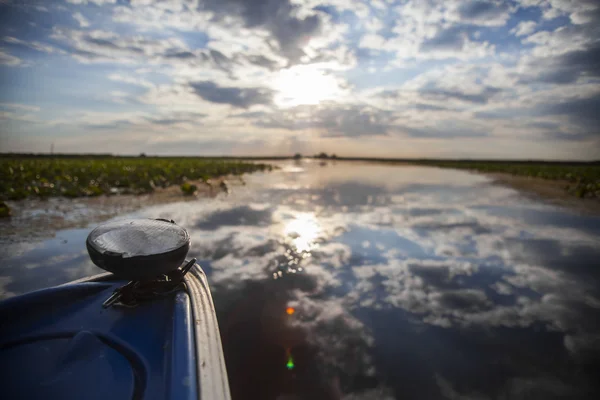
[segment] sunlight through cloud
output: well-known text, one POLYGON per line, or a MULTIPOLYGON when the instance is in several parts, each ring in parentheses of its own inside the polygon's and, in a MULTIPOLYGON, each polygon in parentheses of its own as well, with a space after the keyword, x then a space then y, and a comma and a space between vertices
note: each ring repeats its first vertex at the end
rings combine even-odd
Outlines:
POLYGON ((281 107, 291 107, 301 105, 313 105, 318 104, 324 101, 339 99, 343 93, 338 82, 334 76, 327 74, 313 66, 307 65, 303 65, 281 70, 276 78, 274 82, 274 87, 277 93, 274 99, 277 105, 281 107))

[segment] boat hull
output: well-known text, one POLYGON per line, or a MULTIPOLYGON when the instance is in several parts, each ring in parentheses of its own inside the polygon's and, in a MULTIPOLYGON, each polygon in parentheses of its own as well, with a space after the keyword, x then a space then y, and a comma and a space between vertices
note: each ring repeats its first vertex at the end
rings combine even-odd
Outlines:
POLYGON ((118 287, 128 283, 109 274, 103 274, 12 298, 0 303, 0 363, 4 382, 3 398, 122 399, 230 399, 229 388, 218 326, 212 298, 204 272, 196 263, 185 277, 185 288, 166 296, 142 302, 135 307, 115 306, 103 309, 102 304, 118 287))

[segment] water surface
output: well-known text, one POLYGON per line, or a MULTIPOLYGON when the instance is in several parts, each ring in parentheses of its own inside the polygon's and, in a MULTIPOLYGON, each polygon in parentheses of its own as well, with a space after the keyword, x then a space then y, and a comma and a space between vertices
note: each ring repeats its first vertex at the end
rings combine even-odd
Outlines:
MULTIPOLYGON (((494 185, 486 177, 461 171, 421 167, 303 161, 282 163, 282 170, 245 176, 245 183, 232 182, 232 193, 215 198, 153 206, 123 216, 170 218, 188 229, 193 242, 190 255, 198 258, 209 277, 220 325, 234 399, 386 399, 597 398, 600 389, 595 372, 600 366, 600 218, 581 215, 532 200, 510 189, 494 185)), ((55 232, 55 237, 43 241, 6 244, 0 252, 0 287, 4 297, 100 272, 87 258, 84 241, 92 226, 55 232)))

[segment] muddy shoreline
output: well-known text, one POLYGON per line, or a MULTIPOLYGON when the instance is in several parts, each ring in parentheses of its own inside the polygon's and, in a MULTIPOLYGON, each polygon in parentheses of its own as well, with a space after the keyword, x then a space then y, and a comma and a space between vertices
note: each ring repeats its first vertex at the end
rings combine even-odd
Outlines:
POLYGON ((552 180, 530 177, 513 175, 506 173, 480 173, 491 178, 495 184, 506 186, 517 190, 524 195, 538 200, 575 211, 581 213, 593 215, 600 215, 600 199, 596 198, 578 198, 566 191, 565 188, 571 182, 559 180, 552 180))
POLYGON ((11 209, 11 217, 0 220, 0 229, 3 233, 0 237, 0 244, 33 241, 51 236, 57 231, 63 229, 80 228, 107 220, 121 214, 132 212, 143 207, 176 202, 188 202, 211 198, 226 193, 225 187, 233 187, 245 184, 242 177, 237 176, 226 176, 212 179, 209 184, 202 181, 188 181, 198 187, 195 195, 187 196, 182 193, 179 185, 173 185, 167 188, 158 188, 152 194, 136 195, 120 195, 73 198, 58 197, 43 199, 36 198, 7 202, 11 209))

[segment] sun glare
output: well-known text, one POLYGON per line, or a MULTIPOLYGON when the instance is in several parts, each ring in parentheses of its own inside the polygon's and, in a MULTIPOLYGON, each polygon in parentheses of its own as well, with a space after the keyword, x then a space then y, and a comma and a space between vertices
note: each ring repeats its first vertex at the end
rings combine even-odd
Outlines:
POLYGON ((279 71, 279 75, 274 82, 274 88, 277 92, 275 99, 276 104, 282 107, 290 107, 300 105, 312 105, 317 104, 323 101, 330 100, 337 98, 341 95, 341 89, 336 79, 331 75, 326 74, 322 71, 314 67, 308 66, 297 66, 279 71))
POLYGON ((321 232, 321 228, 313 214, 300 214, 285 226, 284 231, 285 235, 292 238, 292 243, 295 247, 297 252, 310 251, 314 246, 315 241, 321 232))

